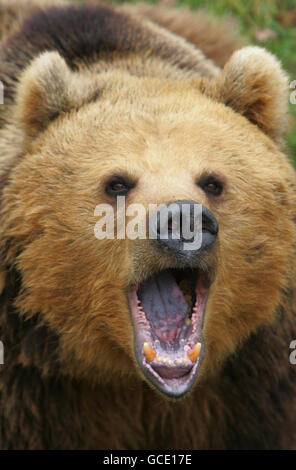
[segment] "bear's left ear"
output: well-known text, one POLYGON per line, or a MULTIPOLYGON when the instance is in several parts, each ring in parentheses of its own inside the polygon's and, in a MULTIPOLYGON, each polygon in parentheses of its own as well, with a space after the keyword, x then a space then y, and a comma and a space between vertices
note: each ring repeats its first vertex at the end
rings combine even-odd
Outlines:
POLYGON ((29 140, 36 137, 39 133, 47 127, 49 123, 62 113, 68 112, 73 109, 78 108, 84 104, 96 98, 98 94, 98 88, 96 83, 84 76, 78 72, 73 72, 68 66, 63 58, 56 52, 45 52, 35 59, 32 62, 25 70, 21 76, 19 82, 16 99, 16 115, 29 140))
POLYGON ((280 62, 271 54, 261 47, 252 46, 241 49, 235 52, 231 57, 220 74, 204 89, 205 93, 215 100, 223 103, 244 116, 250 121, 255 124, 274 140, 280 141, 288 129, 290 120, 288 114, 289 79, 282 69, 280 62))

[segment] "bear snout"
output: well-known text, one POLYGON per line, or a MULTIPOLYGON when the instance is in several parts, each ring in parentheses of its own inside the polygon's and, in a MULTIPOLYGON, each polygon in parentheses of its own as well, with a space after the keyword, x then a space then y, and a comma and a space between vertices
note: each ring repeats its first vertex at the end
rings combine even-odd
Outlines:
POLYGON ((184 200, 180 201, 174 201, 162 206, 150 219, 150 232, 155 240, 165 251, 169 251, 182 257, 191 258, 213 245, 217 238, 218 230, 218 223, 216 219, 209 209, 201 204, 191 200, 184 200))

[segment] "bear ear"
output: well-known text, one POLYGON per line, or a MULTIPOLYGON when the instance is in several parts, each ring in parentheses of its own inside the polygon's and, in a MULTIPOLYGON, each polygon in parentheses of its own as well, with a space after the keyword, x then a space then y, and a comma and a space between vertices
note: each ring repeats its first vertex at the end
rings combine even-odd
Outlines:
POLYGON ((47 127, 49 123, 62 113, 68 112, 72 109, 78 108, 84 104, 93 100, 98 96, 98 89, 97 84, 77 72, 73 72, 68 66, 63 58, 56 52, 46 52, 37 57, 25 70, 20 78, 19 86, 17 91, 16 104, 16 115, 28 138, 31 139, 35 137, 43 130, 47 127))
POLYGON ((204 90, 214 99, 223 103, 244 116, 250 121, 258 126, 264 132, 274 140, 280 141, 288 129, 290 121, 288 114, 289 79, 282 69, 280 62, 271 54, 264 49, 255 46, 253 47, 245 47, 235 52, 231 57, 220 74, 209 85, 208 91, 204 90))

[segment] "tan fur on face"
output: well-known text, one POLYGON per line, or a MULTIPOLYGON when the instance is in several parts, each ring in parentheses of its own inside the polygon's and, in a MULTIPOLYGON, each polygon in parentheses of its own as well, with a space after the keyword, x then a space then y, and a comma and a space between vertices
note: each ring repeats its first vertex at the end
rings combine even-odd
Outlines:
MULTIPOLYGON (((254 125, 222 104, 216 103, 201 94, 197 81, 182 81, 137 78, 117 71, 100 74, 100 95, 97 101, 57 118, 32 146, 30 152, 16 170, 12 184, 7 189, 5 233, 20 239, 24 248, 17 263, 23 274, 24 285, 30 285, 30 291, 17 302, 22 312, 42 312, 45 319, 60 334, 64 357, 73 373, 95 377, 115 368, 122 374, 136 373, 129 361, 133 360, 132 333, 125 290, 129 283, 138 281, 135 274, 142 270, 138 252, 144 253, 146 267, 156 263, 154 253, 140 246, 130 251, 130 240, 98 241, 93 234, 95 205, 106 200, 102 184, 106 178, 119 171, 124 171, 139 181, 129 200, 146 205, 185 199, 195 200, 208 206, 220 223, 217 279, 211 289, 205 321, 205 339, 208 351, 202 371, 205 375, 217 366, 223 357, 233 351, 239 341, 262 323, 274 320, 274 312, 281 299, 280 289, 285 289, 290 275, 294 226, 292 222, 292 202, 279 210, 277 192, 280 187, 286 200, 292 200, 289 185, 294 184, 287 161, 274 144, 254 125), (221 174, 226 181, 225 194, 216 200, 207 198, 195 183, 206 171, 221 174), (258 256, 248 261, 256 247, 260 248, 258 256), (268 278, 258 278, 258 272, 268 273, 268 278), (19 226, 15 221, 25 219, 26 223, 19 226), (63 189, 56 191, 61 183, 63 189)), ((20 86, 20 109, 23 116, 34 115, 32 108, 27 114, 23 103, 35 103, 27 97, 44 76, 48 77, 48 59, 55 61, 59 58, 50 54, 33 63, 20 86), (34 67, 38 70, 35 81, 27 79, 34 76, 34 67)), ((36 108, 46 124, 47 102, 43 99, 36 108)), ((53 82, 57 84, 61 68, 50 68, 53 82)), ((68 97, 67 85, 72 80, 70 75, 61 91, 68 97)), ((29 120, 24 129, 32 137, 29 120)), ((163 269, 168 260, 159 261, 163 269)), ((15 241, 12 257, 18 245, 15 241)))

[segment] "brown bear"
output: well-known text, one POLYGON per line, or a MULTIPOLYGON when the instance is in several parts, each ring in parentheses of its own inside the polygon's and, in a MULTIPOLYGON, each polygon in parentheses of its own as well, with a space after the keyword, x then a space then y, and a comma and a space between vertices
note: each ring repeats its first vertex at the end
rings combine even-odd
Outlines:
POLYGON ((2 449, 274 449, 293 448, 296 443, 294 415, 296 404, 295 366, 289 362, 290 344, 296 337, 295 314, 295 173, 285 151, 284 135, 288 127, 288 79, 277 59, 260 47, 239 47, 240 41, 203 16, 141 7, 113 7, 95 4, 34 3, 2 2, 0 60, 0 78, 4 87, 4 104, 0 106, 0 339, 4 348, 4 363, 0 365, 0 444, 2 449), (162 208, 152 213, 154 237, 118 236, 134 220, 128 211, 124 225, 117 212, 115 236, 99 238, 94 230, 100 220, 96 207, 118 208, 118 201, 124 201, 127 209, 139 203, 146 213, 138 216, 138 226, 147 222, 150 204, 162 208), (176 209, 192 227, 192 209, 199 206, 202 225, 200 246, 185 251, 184 237, 178 235, 171 215, 176 209), (165 219, 169 229, 167 238, 161 238, 160 211, 174 205, 165 219), (201 25, 208 20, 209 44, 201 25))

